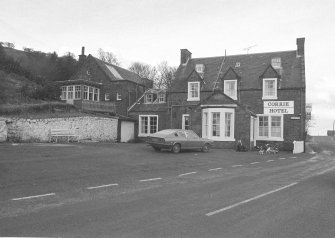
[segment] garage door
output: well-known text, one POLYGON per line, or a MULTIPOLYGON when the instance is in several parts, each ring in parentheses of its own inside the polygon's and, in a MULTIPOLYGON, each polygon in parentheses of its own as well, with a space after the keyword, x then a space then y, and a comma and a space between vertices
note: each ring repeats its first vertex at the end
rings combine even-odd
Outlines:
POLYGON ((134 122, 124 121, 122 121, 121 124, 121 137, 120 141, 123 142, 128 142, 134 139, 134 122))

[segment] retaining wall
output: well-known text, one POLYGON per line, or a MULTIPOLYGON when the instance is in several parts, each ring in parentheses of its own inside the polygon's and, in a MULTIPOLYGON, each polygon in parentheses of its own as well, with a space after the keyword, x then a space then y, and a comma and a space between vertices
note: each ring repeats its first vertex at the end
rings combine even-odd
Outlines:
POLYGON ((71 129, 79 136, 79 140, 109 141, 116 141, 117 137, 117 131, 118 119, 116 118, 93 117, 89 116, 82 117, 51 118, 41 119, 32 119, 9 117, 11 118, 0 117, 0 121, 5 121, 7 126, 7 141, 24 142, 48 142, 50 137, 50 129, 71 129))

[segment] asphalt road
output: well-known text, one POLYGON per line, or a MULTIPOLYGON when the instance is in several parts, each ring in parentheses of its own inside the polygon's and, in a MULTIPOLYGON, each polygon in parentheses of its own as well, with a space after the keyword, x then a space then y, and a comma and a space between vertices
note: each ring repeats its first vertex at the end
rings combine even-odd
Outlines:
POLYGON ((1 145, 0 169, 1 173, 0 216, 0 236, 96 237, 335 237, 335 172, 334 141, 325 136, 312 142, 314 149, 320 152, 314 155, 304 154, 295 155, 284 153, 262 156, 255 153, 238 153, 231 151, 214 150, 207 154, 199 152, 188 152, 175 155, 167 152, 155 153, 143 144, 129 145, 124 144, 112 145, 81 145, 58 147, 50 147, 39 145, 1 145))

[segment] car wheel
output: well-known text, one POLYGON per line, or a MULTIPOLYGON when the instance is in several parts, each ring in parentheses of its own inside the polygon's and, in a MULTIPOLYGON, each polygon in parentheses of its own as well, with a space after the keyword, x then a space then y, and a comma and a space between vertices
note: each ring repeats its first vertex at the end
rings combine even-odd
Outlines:
POLYGON ((205 152, 209 152, 210 149, 209 144, 205 144, 202 148, 202 151, 205 152))
POLYGON ((172 148, 172 152, 175 153, 179 153, 181 149, 181 148, 180 144, 174 144, 172 148))
POLYGON ((160 151, 161 149, 161 148, 154 146, 156 147, 153 147, 155 151, 160 151))

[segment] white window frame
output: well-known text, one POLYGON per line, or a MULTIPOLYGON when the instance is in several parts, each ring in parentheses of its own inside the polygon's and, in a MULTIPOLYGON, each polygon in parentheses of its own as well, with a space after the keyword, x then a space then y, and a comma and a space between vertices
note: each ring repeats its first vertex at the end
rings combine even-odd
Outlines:
POLYGON ((273 99, 277 99, 277 78, 264 78, 263 80, 262 95, 262 99, 264 100, 273 99), (266 82, 268 82, 269 81, 274 81, 274 95, 267 95, 267 93, 265 89, 266 82))
POLYGON ((93 88, 93 101, 98 101, 99 101, 100 91, 100 89, 98 88, 93 88), (96 97, 96 100, 95 99, 96 97))
POLYGON ((151 93, 147 93, 145 96, 145 103, 151 104, 152 102, 153 104, 153 94, 151 93), (150 99, 150 100, 147 99, 151 98, 150 99))
POLYGON ((254 133, 256 134, 256 140, 273 141, 282 141, 284 140, 283 136, 284 122, 284 118, 283 114, 257 114, 255 129, 254 133), (281 119, 281 136, 279 137, 273 137, 271 134, 272 121, 272 117, 280 117, 281 119), (259 133, 259 116, 268 117, 268 136, 260 136, 259 133))
POLYGON ((188 82, 188 96, 187 101, 199 101, 200 99, 200 82, 188 82), (196 96, 198 97, 194 97, 192 96, 192 92, 193 92, 195 91, 191 91, 192 87, 192 85, 197 85, 197 91, 196 91, 198 95, 196 96))
POLYGON ((74 85, 74 99, 81 99, 81 85, 74 85))
POLYGON ((67 86, 61 86, 61 98, 62 100, 66 100, 67 98, 67 86))
POLYGON ((105 93, 105 101, 110 101, 110 94, 109 93, 105 93))
POLYGON ((72 100, 74 99, 74 86, 72 85, 68 86, 67 87, 67 99, 72 100))
POLYGON ((158 115, 139 115, 139 121, 138 132, 138 136, 149 136, 153 134, 154 133, 150 133, 151 125, 152 127, 150 120, 151 117, 155 117, 156 119, 156 132, 158 132, 158 123, 159 123, 158 119, 158 115), (148 126, 147 133, 143 132, 142 131, 142 121, 144 117, 146 117, 148 121, 148 125, 146 126, 148 126))
POLYGON ((165 93, 159 93, 158 96, 158 103, 165 103, 165 93))
POLYGON ((89 100, 89 86, 84 85, 83 88, 84 93, 83 94, 83 99, 85 100, 89 100))
POLYGON ((189 114, 182 114, 182 129, 185 130, 185 129, 187 130, 190 130, 190 118, 189 114), (185 127, 185 120, 187 116, 188 118, 188 123, 189 121, 188 128, 187 129, 185 127))
POLYGON ((204 73, 204 67, 205 69, 204 64, 196 64, 195 69, 197 73, 204 73))
POLYGON ((280 69, 282 68, 281 59, 280 57, 276 57, 271 59, 271 64, 274 69, 280 69))
POLYGON ((119 93, 117 93, 116 96, 116 100, 118 101, 122 100, 121 94, 119 93))
POLYGON ((236 79, 234 80, 224 80, 224 93, 228 96, 235 100, 237 100, 237 81, 236 79), (235 85, 235 89, 232 95, 231 92, 233 91, 228 90, 228 84, 230 83, 234 83, 235 85))
POLYGON ((233 108, 207 108, 202 110, 202 137, 205 138, 211 139, 217 141, 235 141, 234 133, 235 129, 235 109, 233 108), (213 136, 213 116, 215 113, 219 113, 220 120, 218 126, 219 124, 219 136, 213 136), (230 136, 226 136, 226 113, 227 113, 231 114, 230 123, 230 133, 229 131, 230 136), (207 117, 207 122, 206 120, 207 117))

